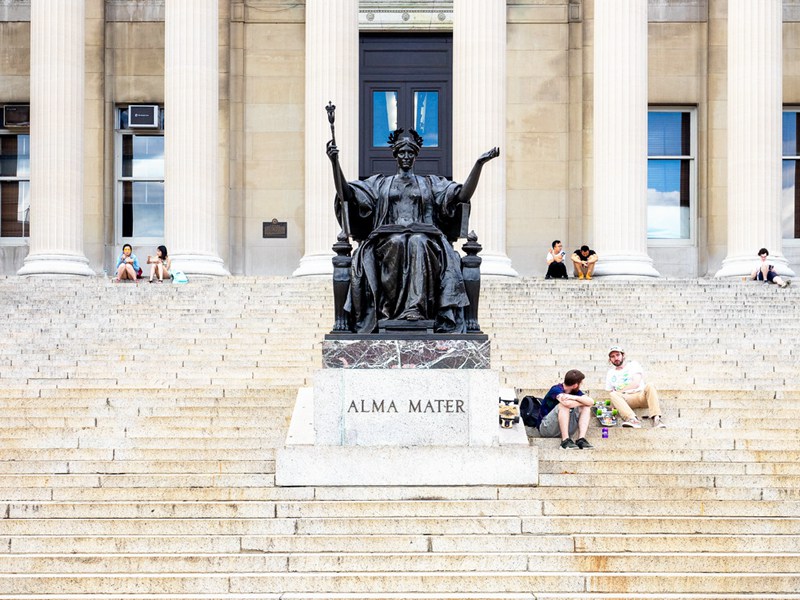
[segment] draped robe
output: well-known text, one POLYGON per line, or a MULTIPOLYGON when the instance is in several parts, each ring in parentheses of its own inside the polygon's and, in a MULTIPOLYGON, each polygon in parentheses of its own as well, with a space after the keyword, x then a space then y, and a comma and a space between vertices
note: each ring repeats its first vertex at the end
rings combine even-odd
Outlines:
MULTIPOLYGON (((377 332, 378 321, 383 319, 434 320, 436 332, 466 332, 462 307, 469 305, 460 268, 460 257, 443 232, 456 216, 457 200, 462 185, 438 176, 420 176, 409 174, 391 176, 375 175, 363 181, 348 182, 354 202, 348 203, 348 212, 354 236, 360 243, 353 256, 351 271, 351 285, 345 309, 350 315, 359 334, 377 332)), ((341 221, 342 204, 337 195, 336 204, 337 217, 341 221)))

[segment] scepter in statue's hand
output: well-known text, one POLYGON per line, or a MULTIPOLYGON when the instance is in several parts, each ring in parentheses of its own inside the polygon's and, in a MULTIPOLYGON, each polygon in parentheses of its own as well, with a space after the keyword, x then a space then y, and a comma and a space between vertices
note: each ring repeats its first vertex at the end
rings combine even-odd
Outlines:
POLYGON ((330 100, 328 104, 325 108, 328 115, 328 121, 330 125, 331 133, 331 140, 335 146, 336 143, 335 138, 335 129, 334 125, 335 119, 335 107, 330 100))
POLYGON ((328 104, 325 108, 328 115, 332 139, 327 143, 326 152, 332 163, 334 180, 335 187, 342 206, 341 224, 343 233, 349 238, 351 234, 349 219, 349 197, 350 189, 342 171, 338 159, 338 149, 336 145, 335 134, 335 107, 330 100, 328 104))

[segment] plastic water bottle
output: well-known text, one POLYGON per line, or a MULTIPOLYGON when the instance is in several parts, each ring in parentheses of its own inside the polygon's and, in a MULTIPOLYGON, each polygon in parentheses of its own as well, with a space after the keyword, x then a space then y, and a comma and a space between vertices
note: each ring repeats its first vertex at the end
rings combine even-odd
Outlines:
POLYGON ((609 435, 609 431, 607 427, 603 427, 602 430, 602 438, 604 439, 608 439, 609 435))

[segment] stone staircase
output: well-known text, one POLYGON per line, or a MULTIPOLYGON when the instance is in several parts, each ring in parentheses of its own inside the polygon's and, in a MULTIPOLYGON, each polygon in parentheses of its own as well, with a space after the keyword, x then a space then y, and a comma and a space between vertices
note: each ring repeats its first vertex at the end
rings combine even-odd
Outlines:
POLYGON ((493 339, 493 363, 505 385, 542 392, 572 367, 586 372, 588 389, 601 398, 607 346, 620 342, 644 367, 661 394, 669 429, 612 430, 608 440, 590 428, 595 451, 560 451, 555 440, 531 439, 540 449, 540 487, 275 488, 274 449, 282 443, 298 386, 308 385, 320 362, 320 342, 331 323, 331 290, 327 280, 250 278, 192 282, 189 286, 113 284, 107 281, 37 281, 0 279, 0 598, 318 599, 322 600, 634 598, 800 599, 800 377, 798 373, 800 306, 798 289, 708 280, 660 280, 651 282, 499 280, 485 282, 480 323, 493 339))

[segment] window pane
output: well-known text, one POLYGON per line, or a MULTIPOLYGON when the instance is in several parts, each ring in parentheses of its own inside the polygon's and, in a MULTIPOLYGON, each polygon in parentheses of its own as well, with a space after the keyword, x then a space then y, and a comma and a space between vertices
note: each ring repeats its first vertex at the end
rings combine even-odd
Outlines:
POLYGON ((372 145, 376 147, 385 147, 389 145, 388 140, 389 133, 397 129, 397 91, 373 91, 373 128, 372 145))
POLYGON ((690 112, 648 112, 648 156, 689 156, 691 151, 690 140, 691 133, 690 126, 690 112))
POLYGON ((793 112, 787 111, 783 113, 783 156, 795 156, 798 154, 797 147, 797 113, 793 112))
POLYGON ((690 160, 656 160, 650 159, 648 163, 648 239, 688 239, 690 235, 689 219, 690 215, 690 160))
POLYGON ((26 237, 30 234, 28 221, 29 215, 29 182, 25 181, 18 182, 14 181, 0 182, 0 237, 26 237))
POLYGON ((133 173, 133 135, 124 135, 122 138, 122 177, 132 177, 133 173))
POLYGON ((30 165, 30 152, 29 135, 25 134, 23 135, 5 135, 0 138, 0 175, 6 177, 29 177, 30 165))
POLYGON ((17 136, 17 176, 26 178, 30 177, 30 136, 26 134, 17 136))
POLYGON ((783 160, 781 222, 782 237, 785 239, 791 239, 800 238, 800 212, 797 207, 800 206, 800 197, 798 193, 800 190, 800 181, 797 180, 800 175, 800 170, 797 169, 797 160, 783 160))
POLYGON ((164 178, 164 136, 124 135, 122 151, 122 177, 148 178, 164 178))
POLYGON ((160 182, 123 182, 122 233, 122 237, 163 237, 164 231, 164 184, 160 182))
POLYGON ((133 135, 132 176, 138 178, 164 178, 164 136, 147 136, 133 135))
POLYGON ((414 128, 422 138, 426 147, 438 147, 439 143, 438 92, 434 91, 419 91, 414 93, 414 128))

